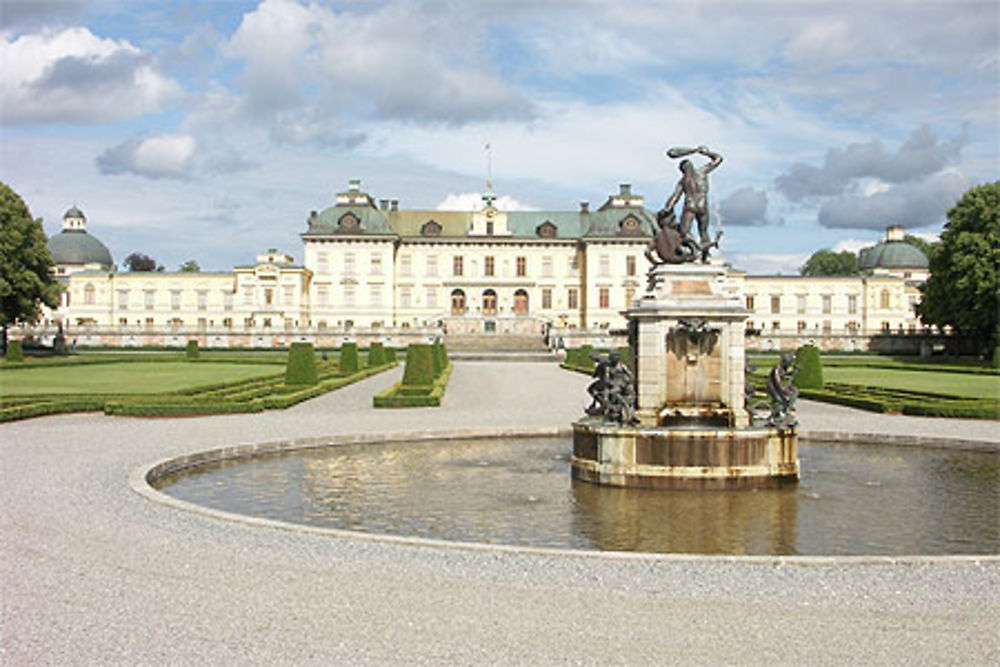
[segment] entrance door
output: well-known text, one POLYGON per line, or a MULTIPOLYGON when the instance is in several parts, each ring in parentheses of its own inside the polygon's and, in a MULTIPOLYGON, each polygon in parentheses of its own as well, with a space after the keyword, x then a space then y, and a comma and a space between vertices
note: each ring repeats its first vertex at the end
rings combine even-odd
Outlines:
POLYGON ((514 313, 517 315, 526 315, 529 311, 529 300, 528 293, 522 289, 518 289, 514 294, 514 313))
POLYGON ((482 297, 483 302, 482 311, 484 315, 495 315, 497 311, 497 295, 495 291, 491 289, 484 290, 482 297))
POLYGON ((463 315, 466 311, 466 294, 460 289, 454 289, 451 294, 451 315, 463 315))

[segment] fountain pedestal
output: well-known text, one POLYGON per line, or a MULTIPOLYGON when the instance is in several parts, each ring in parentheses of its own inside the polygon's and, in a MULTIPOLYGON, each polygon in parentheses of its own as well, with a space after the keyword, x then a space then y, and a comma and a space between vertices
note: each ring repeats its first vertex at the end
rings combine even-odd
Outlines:
POLYGON ((722 263, 657 265, 650 271, 648 292, 627 311, 637 400, 635 425, 608 423, 601 417, 590 417, 574 423, 573 477, 606 485, 678 488, 727 488, 768 486, 798 478, 797 429, 755 426, 746 405, 744 329, 748 314, 739 285, 729 277, 722 263))

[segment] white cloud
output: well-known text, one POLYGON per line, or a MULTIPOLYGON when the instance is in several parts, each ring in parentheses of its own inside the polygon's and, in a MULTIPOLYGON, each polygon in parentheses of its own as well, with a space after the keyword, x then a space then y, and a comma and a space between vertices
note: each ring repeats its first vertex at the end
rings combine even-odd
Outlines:
POLYGON ((726 257, 735 268, 742 269, 753 275, 798 275, 800 268, 811 255, 806 253, 740 253, 726 257))
POLYGON ((849 252, 856 253, 860 250, 874 245, 877 241, 849 238, 839 241, 833 248, 833 252, 849 252))
MULTIPOLYGON (((435 206, 435 210, 448 211, 478 211, 484 209, 483 194, 476 192, 468 192, 457 194, 449 194, 435 206)), ((502 211, 528 211, 536 209, 517 200, 512 197, 504 195, 496 198, 493 206, 502 211)))
POLYGON ((180 85, 155 69, 147 55, 125 40, 101 39, 85 28, 73 28, 56 32, 48 31, 19 37, 11 41, 6 35, 0 43, 0 117, 6 123, 34 123, 57 122, 101 123, 125 119, 160 110, 180 94, 180 85))
POLYGON ((110 174, 130 173, 151 178, 188 178, 197 145, 195 139, 189 135, 158 135, 129 140, 102 153, 97 159, 98 168, 103 172, 110 174))

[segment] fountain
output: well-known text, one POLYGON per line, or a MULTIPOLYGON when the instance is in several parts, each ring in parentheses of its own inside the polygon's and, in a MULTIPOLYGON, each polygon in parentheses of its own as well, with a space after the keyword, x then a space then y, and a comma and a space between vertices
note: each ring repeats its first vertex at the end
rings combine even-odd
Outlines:
POLYGON ((680 163, 682 178, 657 217, 660 228, 645 255, 651 262, 646 293, 626 311, 632 366, 631 370, 615 355, 599 361, 590 391, 595 400, 586 417, 573 424, 572 474, 576 479, 610 486, 672 488, 759 488, 799 480, 798 437, 794 412, 794 369, 787 358, 771 372, 768 387, 770 415, 758 416, 747 385, 744 337, 745 321, 749 315, 737 284, 729 278, 723 262, 709 257, 712 248, 717 248, 721 232, 713 240, 708 233, 708 173, 722 163, 722 157, 704 147, 671 149, 667 153, 672 159, 698 153, 710 161, 698 169, 687 158, 680 163), (683 194, 685 202, 679 223, 673 209, 683 194), (697 221, 701 239, 692 238, 691 222, 697 221))

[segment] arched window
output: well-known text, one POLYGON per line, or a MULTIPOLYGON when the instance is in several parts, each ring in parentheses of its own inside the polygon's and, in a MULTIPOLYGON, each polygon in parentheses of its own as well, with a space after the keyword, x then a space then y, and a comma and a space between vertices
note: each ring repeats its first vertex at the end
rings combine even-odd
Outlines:
POLYGON ((529 297, 527 292, 523 289, 518 289, 514 294, 514 313, 518 315, 523 315, 529 313, 529 297))
POLYGON ((360 231, 360 221, 358 217, 349 211, 341 217, 338 222, 338 231, 347 232, 360 231))
POLYGON ((880 309, 890 309, 890 291, 886 288, 882 288, 880 295, 880 309))
POLYGON ((439 223, 432 219, 424 223, 421 228, 420 232, 422 236, 440 236, 442 231, 442 227, 439 223))
POLYGON ((466 296, 463 290, 459 289, 456 289, 451 292, 451 314, 456 315, 463 315, 466 311, 466 296))
POLYGON ((497 295, 495 291, 491 289, 488 289, 483 292, 482 299, 482 313, 488 315, 493 315, 497 313, 497 295))
POLYGON ((89 305, 93 305, 95 302, 95 289, 93 285, 89 283, 84 286, 84 304, 89 305))

